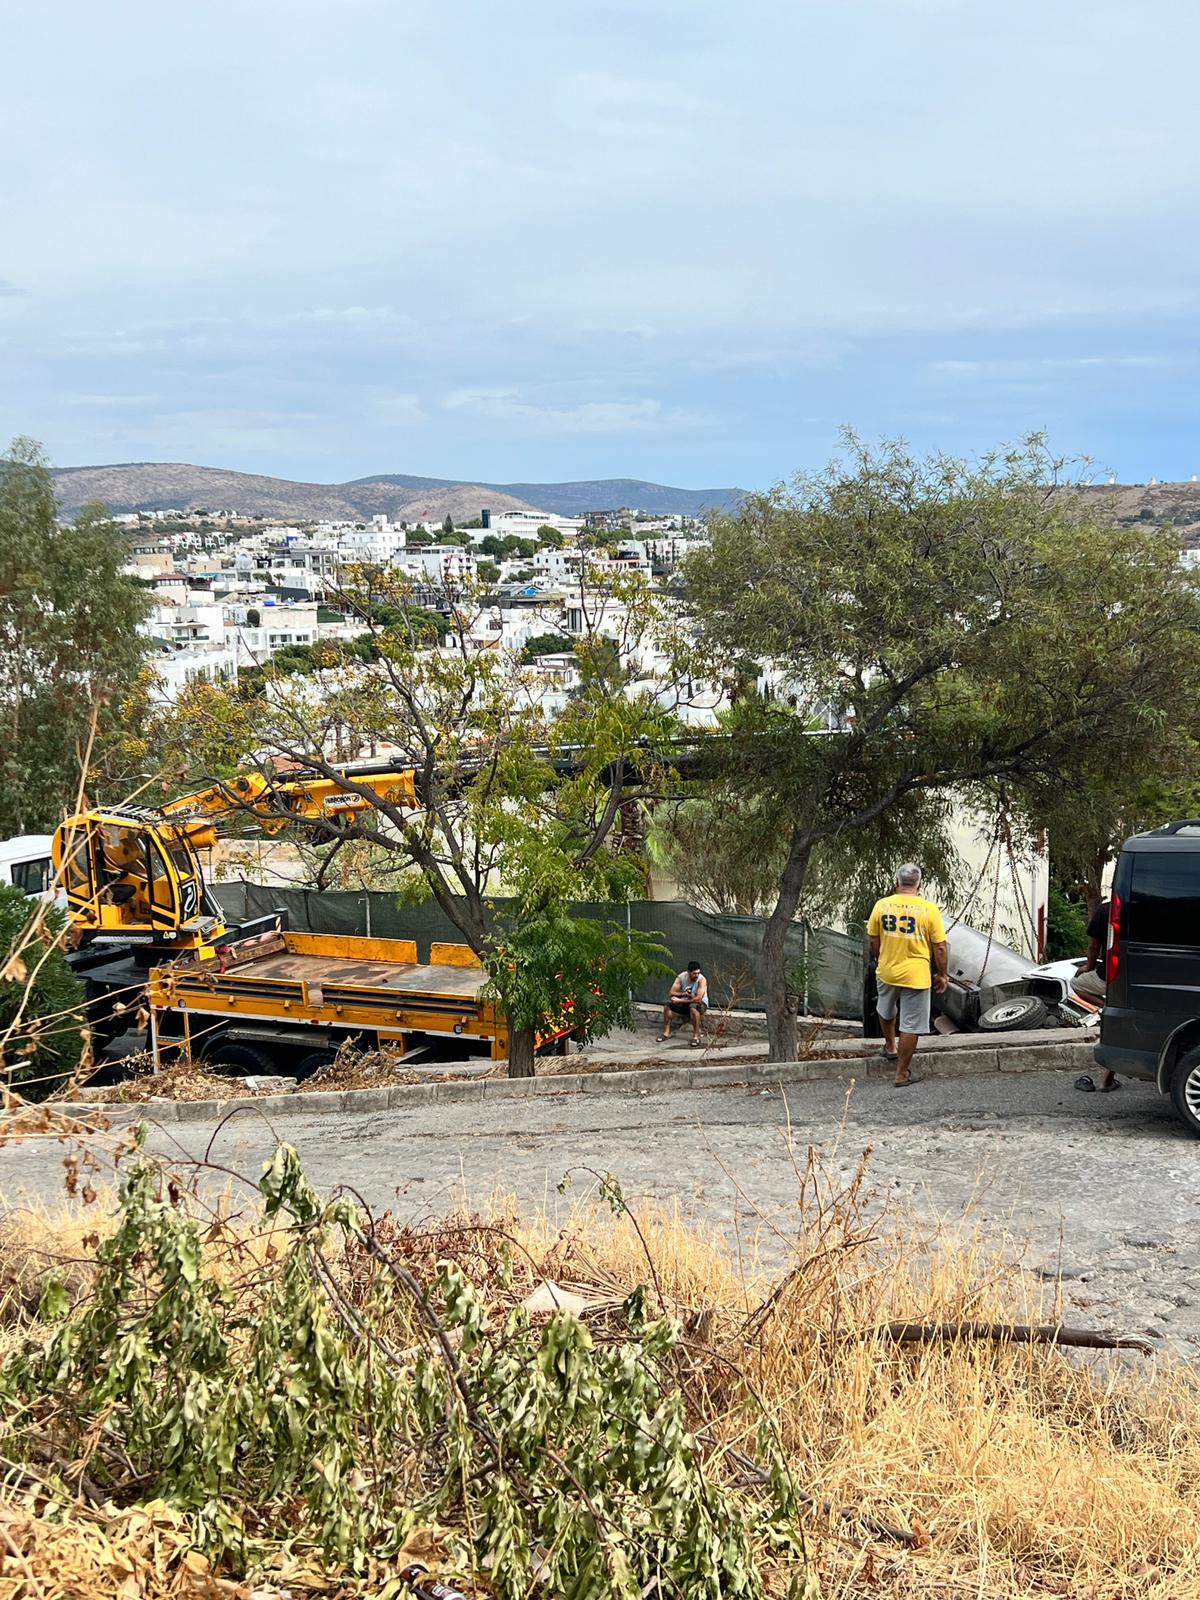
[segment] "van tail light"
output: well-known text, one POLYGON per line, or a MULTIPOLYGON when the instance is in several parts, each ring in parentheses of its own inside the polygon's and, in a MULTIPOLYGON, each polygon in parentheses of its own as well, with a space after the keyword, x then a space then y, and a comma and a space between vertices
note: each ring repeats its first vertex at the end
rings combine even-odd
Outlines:
POLYGON ((1106 984, 1110 985, 1117 979, 1120 963, 1120 953, 1122 904, 1120 896, 1114 892, 1111 897, 1109 917, 1109 926, 1105 976, 1106 984))

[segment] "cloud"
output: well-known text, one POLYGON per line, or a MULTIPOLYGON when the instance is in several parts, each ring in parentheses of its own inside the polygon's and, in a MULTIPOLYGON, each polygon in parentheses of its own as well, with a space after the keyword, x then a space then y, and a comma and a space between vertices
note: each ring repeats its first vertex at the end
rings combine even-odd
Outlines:
POLYGON ((564 407, 543 406, 524 401, 516 391, 499 388, 458 389, 446 395, 442 403, 445 410, 508 422, 549 434, 628 434, 665 432, 707 426, 706 418, 685 409, 665 406, 656 399, 590 402, 564 407))
POLYGON ((374 411, 377 418, 386 425, 395 427, 419 425, 427 422, 429 417, 417 394, 409 393, 399 393, 380 398, 375 404, 374 411))
POLYGON ((1126 355, 1113 354, 1084 356, 1046 356, 1022 358, 960 359, 939 360, 928 364, 928 371, 950 377, 1012 377, 1098 369, 1136 369, 1159 370, 1178 366, 1176 359, 1167 355, 1126 355))

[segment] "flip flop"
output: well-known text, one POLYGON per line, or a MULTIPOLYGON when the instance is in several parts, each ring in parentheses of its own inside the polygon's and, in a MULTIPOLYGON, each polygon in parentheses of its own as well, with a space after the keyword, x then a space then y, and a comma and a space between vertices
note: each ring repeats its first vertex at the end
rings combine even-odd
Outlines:
POLYGON ((1119 1089, 1122 1085, 1121 1080, 1115 1078, 1110 1084, 1100 1084, 1100 1092, 1111 1092, 1119 1089))
POLYGON ((656 1042, 670 1042, 672 1036, 664 1035, 659 1035, 656 1042))
POLYGON ((909 1087, 920 1082, 920 1078, 916 1075, 910 1072, 909 1076, 903 1080, 893 1080, 892 1088, 901 1089, 909 1087))
POLYGON ((1074 1080, 1074 1088, 1079 1091, 1084 1092, 1094 1092, 1096 1087, 1094 1082, 1090 1076, 1085 1074, 1074 1080))
POLYGON ((702 1048, 703 1041, 699 1039, 693 1039, 689 1041, 690 1047, 695 1048, 702 1048))

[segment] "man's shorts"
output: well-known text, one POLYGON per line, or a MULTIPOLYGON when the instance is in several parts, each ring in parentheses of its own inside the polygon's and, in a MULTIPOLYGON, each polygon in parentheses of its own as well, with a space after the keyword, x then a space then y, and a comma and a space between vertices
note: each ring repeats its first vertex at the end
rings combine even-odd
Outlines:
POLYGON ((919 1035, 929 1033, 931 1028, 931 989, 927 987, 922 989, 904 988, 880 982, 877 985, 878 994, 877 1011, 880 1018, 886 1021, 894 1019, 899 1013, 899 1032, 919 1035))
POLYGON ((698 1002, 687 1000, 682 1000, 670 999, 667 1003, 673 1013, 677 1016, 688 1018, 693 1008, 698 1002))

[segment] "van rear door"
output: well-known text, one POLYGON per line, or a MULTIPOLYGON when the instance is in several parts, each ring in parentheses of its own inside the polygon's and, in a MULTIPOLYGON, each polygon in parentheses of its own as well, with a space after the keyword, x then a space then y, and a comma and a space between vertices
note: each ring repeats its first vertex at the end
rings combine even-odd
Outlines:
POLYGON ((1108 1001, 1122 1018, 1123 1045, 1157 1055, 1166 1037, 1181 1023, 1200 1015, 1200 839, 1186 845, 1174 838, 1161 849, 1143 847, 1124 855, 1113 891, 1121 896, 1119 937, 1116 950, 1116 970, 1108 1001))

